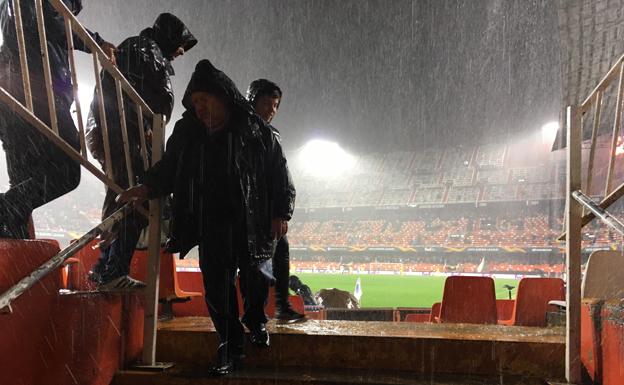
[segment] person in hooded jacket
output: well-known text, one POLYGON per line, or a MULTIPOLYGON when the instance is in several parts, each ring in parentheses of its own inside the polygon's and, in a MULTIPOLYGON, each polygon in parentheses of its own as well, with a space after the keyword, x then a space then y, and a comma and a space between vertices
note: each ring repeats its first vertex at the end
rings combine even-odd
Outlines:
MULTIPOLYGON (((80 180, 80 165, 7 106, 0 102, 0 138, 6 156, 10 187, 4 194, 0 194, 0 237, 23 239, 29 238, 28 221, 33 210, 76 188, 80 180)), ((54 8, 49 1, 45 0, 42 4, 49 60, 59 136, 76 150, 80 149, 78 134, 70 112, 70 107, 74 100, 68 56, 64 18, 54 8)), ((51 122, 42 63, 40 43, 34 1, 23 1, 20 6, 34 112, 35 116, 51 128, 51 122)), ((26 106, 21 70, 13 4, 10 0, 0 1, 0 24, 3 40, 0 50, 0 85, 22 104, 26 106)), ((114 62, 114 46, 103 39, 96 33, 88 32, 114 62)), ((62 0, 75 16, 82 10, 82 0, 62 0)), ((89 53, 88 48, 78 37, 74 35, 74 48, 89 53)))
MULTIPOLYGON (((171 62, 196 45, 197 40, 180 19, 169 13, 162 13, 156 19, 153 26, 145 29, 138 35, 126 39, 117 47, 116 58, 118 68, 154 113, 165 115, 168 121, 173 110, 174 98, 170 77, 174 74, 171 62)), ((112 237, 101 245, 101 254, 89 277, 99 285, 98 289, 102 291, 131 289, 143 287, 143 283, 128 276, 132 256, 143 228, 147 226, 147 218, 136 211, 127 215, 118 226, 114 227, 112 237)), ((122 188, 130 187, 123 144, 121 124, 118 109, 115 79, 106 71, 102 71, 101 76, 110 147, 110 160, 113 172, 113 180, 122 188)), ((127 98, 123 98, 130 156, 134 178, 133 185, 141 181, 144 173, 136 105, 127 98)), ((106 169, 99 109, 99 98, 95 92, 87 124, 87 144, 92 154, 106 169)), ((103 219, 109 216, 121 206, 115 202, 116 192, 107 187, 102 213, 103 219)), ((152 121, 144 118, 143 127, 149 139, 152 121)), ((147 143, 148 159, 151 154, 151 146, 147 143)))
POLYGON ((182 258, 194 245, 199 245, 200 264, 209 312, 220 340, 216 363, 212 370, 213 375, 225 375, 240 367, 243 359, 244 335, 243 323, 249 328, 251 342, 258 346, 269 346, 269 337, 265 325, 267 320, 263 310, 272 278, 270 259, 274 253, 276 242, 287 232, 287 221, 291 218, 294 206, 293 187, 288 185, 288 171, 279 140, 268 125, 256 114, 228 76, 214 67, 208 60, 202 60, 197 65, 186 90, 183 101, 186 110, 168 140, 164 157, 146 173, 143 183, 127 190, 118 197, 119 202, 138 201, 173 194, 172 215, 168 245, 170 251, 179 252, 182 258), (240 268, 240 280, 248 290, 242 290, 245 311, 241 322, 238 316, 236 289, 236 270, 240 268))
MULTIPOLYGON (((306 316, 293 310, 289 301, 289 273, 290 269, 289 256, 289 245, 287 237, 284 235, 277 243, 275 254, 272 260, 272 265, 274 276, 276 280, 275 285, 276 317, 278 321, 285 323, 293 323, 306 321, 306 316)), ((266 79, 257 79, 252 82, 248 88, 247 93, 247 99, 254 108, 256 114, 262 118, 267 124, 271 123, 277 112, 282 99, 282 91, 276 83, 266 79)), ((291 193, 293 201, 296 193, 290 175, 288 175, 289 181, 286 185, 293 186, 291 193)), ((271 124, 271 128, 276 136, 280 136, 279 131, 271 124)))

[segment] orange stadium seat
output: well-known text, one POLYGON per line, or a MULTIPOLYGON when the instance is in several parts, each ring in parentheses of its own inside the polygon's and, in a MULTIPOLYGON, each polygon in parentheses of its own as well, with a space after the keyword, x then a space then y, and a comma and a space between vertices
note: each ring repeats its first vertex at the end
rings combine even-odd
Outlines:
POLYGON ((511 319, 498 321, 504 325, 527 326, 546 326, 546 315, 549 300, 561 300, 565 299, 564 286, 563 280, 558 278, 522 278, 518 285, 517 294, 511 319))
POLYGON ((493 278, 487 277, 461 276, 451 276, 446 279, 444 289, 442 302, 440 311, 439 322, 444 323, 464 323, 487 324, 497 324, 497 315, 494 282, 493 278))
POLYGON ((515 300, 511 299, 496 299, 497 313, 498 321, 511 319, 513 314, 513 310, 515 305, 515 300))
POLYGON ((429 314, 425 314, 411 313, 412 314, 407 314, 405 317, 404 322, 408 322, 421 323, 426 322, 430 319, 430 315, 429 314))
MULTIPOLYGON (((188 302, 192 297, 200 297, 204 295, 199 292, 187 292, 181 289, 178 281, 174 255, 161 249, 159 292, 159 302, 164 305, 161 312, 161 316, 172 317, 172 303, 188 302)), ((130 275, 142 281, 146 281, 148 254, 148 250, 136 250, 133 256, 131 266, 130 275)))

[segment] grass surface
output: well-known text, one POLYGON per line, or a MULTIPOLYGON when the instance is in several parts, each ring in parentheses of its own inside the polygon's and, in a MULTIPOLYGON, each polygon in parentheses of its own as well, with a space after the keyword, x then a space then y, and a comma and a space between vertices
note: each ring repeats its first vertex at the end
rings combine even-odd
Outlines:
MULTIPOLYGON (((336 288, 353 293, 357 277, 361 278, 362 295, 361 302, 361 307, 430 307, 435 302, 441 301, 445 277, 414 276, 358 275, 323 274, 301 273, 296 275, 315 292, 324 288, 336 288)), ((508 279, 495 279, 495 287, 497 298, 502 299, 508 298, 508 291, 502 286, 507 284, 517 287, 518 280, 508 279)), ((515 289, 512 294, 515 298, 515 289)))

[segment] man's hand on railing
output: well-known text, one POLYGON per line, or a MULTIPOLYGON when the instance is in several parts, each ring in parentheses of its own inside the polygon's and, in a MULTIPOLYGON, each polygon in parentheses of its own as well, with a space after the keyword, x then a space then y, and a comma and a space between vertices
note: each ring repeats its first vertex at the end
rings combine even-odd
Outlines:
POLYGON ((140 184, 130 188, 118 195, 117 202, 124 204, 125 203, 131 202, 135 207, 139 205, 143 202, 148 198, 148 188, 144 185, 140 184))
POLYGON ((110 231, 106 231, 101 234, 100 235, 100 240, 97 245, 98 248, 103 249, 108 248, 117 238, 118 237, 116 232, 110 231))
POLYGON ((116 46, 109 42, 105 41, 103 41, 100 45, 100 46, 107 56, 114 66, 115 64, 116 66, 116 61, 115 52, 117 52, 117 50, 116 46))

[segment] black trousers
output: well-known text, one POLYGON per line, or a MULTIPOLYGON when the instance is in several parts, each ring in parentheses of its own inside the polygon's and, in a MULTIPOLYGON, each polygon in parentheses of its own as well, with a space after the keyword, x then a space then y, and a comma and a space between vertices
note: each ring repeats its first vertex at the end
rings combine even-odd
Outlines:
POLYGON ((273 264, 273 273, 276 281, 275 283, 276 305, 278 311, 284 311, 290 307, 289 299, 289 271, 290 267, 289 260, 289 244, 286 234, 278 241, 272 262, 273 264))
MULTIPOLYGON (((6 157, 10 188, 0 198, 0 225, 3 225, 18 238, 27 238, 27 222, 33 210, 75 189, 80 183, 80 166, 38 131, 15 113, 4 107, 0 109, 0 138, 6 157)), ((60 137, 78 151, 80 147, 78 134, 71 116, 70 107, 63 96, 55 99, 59 133, 60 137)), ((46 124, 50 124, 46 100, 40 100, 35 93, 34 106, 35 114, 46 124)))
MULTIPOLYGON (((148 224, 148 219, 138 211, 134 210, 112 229, 116 237, 109 246, 101 249, 100 257, 98 261, 93 267, 94 278, 103 284, 125 275, 129 274, 131 261, 142 231, 148 224)), ((110 136, 111 144, 111 155, 114 181, 121 187, 125 189, 130 187, 121 137, 121 127, 115 127, 110 136)), ((131 141, 129 148, 133 172, 137 182, 141 180, 145 174, 139 148, 136 139, 131 141)), ((112 214, 122 206, 116 202, 117 192, 106 186, 106 194, 102 211, 102 220, 112 214)), ((126 123, 128 130, 138 131, 138 124, 129 118, 126 123)), ((151 146, 147 146, 148 159, 151 159, 151 146)))
MULTIPOLYGON (((269 282, 246 252, 239 252, 232 245, 241 245, 230 235, 225 231, 221 234, 212 234, 200 243, 199 250, 199 261, 203 279, 207 306, 216 331, 219 336, 222 350, 226 347, 228 357, 243 354, 244 340, 244 328, 239 318, 238 303, 236 291, 237 270, 240 269, 241 291, 244 302, 244 313, 242 319, 245 324, 252 327, 268 321, 264 312, 264 305, 267 299, 269 282)), ((216 233, 223 232, 217 229, 216 233)))

